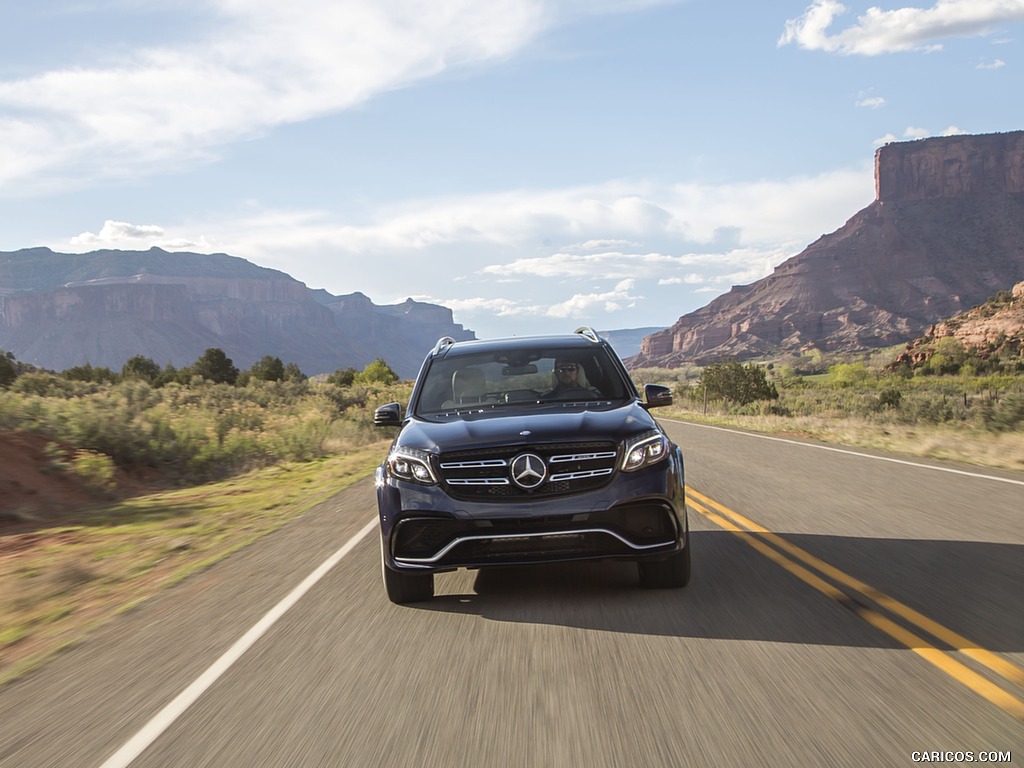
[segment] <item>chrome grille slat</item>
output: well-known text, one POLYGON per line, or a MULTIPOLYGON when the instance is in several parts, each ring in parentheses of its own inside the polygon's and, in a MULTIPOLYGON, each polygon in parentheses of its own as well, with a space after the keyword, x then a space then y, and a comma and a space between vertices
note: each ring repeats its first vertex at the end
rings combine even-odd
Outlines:
POLYGON ((491 460, 464 461, 452 462, 445 462, 440 465, 441 469, 456 469, 477 468, 500 467, 508 467, 508 461, 501 459, 495 459, 491 460))
POLYGON ((556 474, 552 474, 549 479, 549 482, 558 482, 611 475, 615 468, 600 469, 572 472, 556 474))
POLYGON ((448 452, 439 456, 439 467, 442 480, 449 488, 453 496, 467 500, 496 501, 512 501, 529 497, 538 498, 583 492, 599 487, 609 481, 615 472, 619 447, 613 442, 584 441, 577 443, 529 444, 498 446, 472 451, 468 450, 448 452), (524 489, 512 483, 510 471, 512 459, 523 453, 531 453, 541 458, 549 468, 550 475, 537 489, 524 489))
POLYGON ((585 461, 609 459, 614 459, 617 452, 612 451, 608 452, 579 454, 559 455, 553 456, 549 459, 549 463, 561 463, 573 461, 585 461))

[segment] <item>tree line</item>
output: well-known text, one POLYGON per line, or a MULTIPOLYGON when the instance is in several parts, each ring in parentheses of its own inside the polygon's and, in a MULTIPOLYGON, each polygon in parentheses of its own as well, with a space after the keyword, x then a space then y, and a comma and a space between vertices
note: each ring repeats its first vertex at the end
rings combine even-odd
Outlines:
MULTIPOLYGON (((170 383, 189 385, 196 377, 211 383, 245 386, 251 381, 274 382, 299 382, 307 380, 308 376, 293 362, 285 363, 277 356, 265 355, 247 369, 240 370, 221 348, 207 348, 192 364, 179 368, 169 363, 162 367, 149 357, 136 355, 128 359, 119 371, 103 366, 94 366, 88 363, 66 369, 57 375, 69 380, 113 384, 123 381, 144 381, 154 387, 161 387, 170 383)), ((383 358, 378 358, 360 370, 353 368, 340 368, 326 377, 327 382, 342 386, 350 386, 354 384, 392 384, 400 379, 383 358)), ((40 372, 34 367, 18 361, 12 353, 0 350, 0 387, 9 388, 23 373, 40 372)))

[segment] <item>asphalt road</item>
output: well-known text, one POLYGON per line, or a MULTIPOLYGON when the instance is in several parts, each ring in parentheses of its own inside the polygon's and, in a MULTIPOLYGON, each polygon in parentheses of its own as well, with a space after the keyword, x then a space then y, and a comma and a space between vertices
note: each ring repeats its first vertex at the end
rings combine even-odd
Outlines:
POLYGON ((363 481, 248 549, 115 620, 41 669, 0 691, 0 767, 157 766, 909 766, 920 751, 1024 762, 1024 474, 836 450, 699 426, 665 423, 687 456, 694 578, 686 590, 639 591, 634 567, 621 563, 573 564, 446 574, 437 578, 438 598, 426 605, 399 607, 388 603, 380 583, 372 481, 363 481), (316 579, 293 591, 332 555, 316 579))

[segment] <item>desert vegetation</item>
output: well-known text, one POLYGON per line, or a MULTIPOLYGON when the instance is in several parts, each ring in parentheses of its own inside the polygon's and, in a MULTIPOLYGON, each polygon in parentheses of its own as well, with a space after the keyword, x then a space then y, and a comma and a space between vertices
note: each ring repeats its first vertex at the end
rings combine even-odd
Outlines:
POLYGON ((819 360, 802 370, 791 364, 720 362, 698 369, 667 371, 649 369, 632 372, 637 382, 658 381, 674 386, 676 402, 671 414, 680 418, 734 425, 765 432, 786 433, 848 444, 1020 470, 1024 468, 1024 376, 1015 361, 986 360, 986 367, 1000 372, 980 374, 965 354, 962 366, 952 373, 942 358, 934 365, 934 354, 917 365, 890 365, 886 360, 843 362, 819 360))
POLYGON ((383 400, 398 400, 409 393, 385 361, 378 359, 360 371, 348 368, 319 380, 310 380, 296 366, 267 355, 247 370, 239 371, 221 349, 209 349, 191 366, 178 370, 140 356, 129 359, 120 372, 85 365, 59 372, 18 369, 16 361, 5 355, 7 376, 0 378, 0 428, 32 432, 54 440, 54 468, 80 472, 101 488, 109 488, 113 469, 154 471, 172 483, 198 483, 281 462, 309 461, 382 439, 372 424, 372 406, 383 400))
POLYGON ((706 366, 697 382, 676 383, 676 394, 692 410, 711 408, 715 413, 746 416, 765 415, 788 417, 856 418, 869 422, 911 425, 944 425, 951 428, 995 432, 1024 430, 1024 374, 987 374, 933 375, 934 368, 921 368, 915 376, 903 370, 874 370, 862 362, 832 364, 825 373, 802 376, 789 369, 731 362, 706 366))
POLYGON ((391 435, 372 425, 373 408, 383 402, 407 399, 410 391, 383 360, 313 380, 274 357, 264 357, 248 370, 239 371, 221 350, 207 350, 196 364, 180 371, 140 357, 130 359, 120 371, 84 366, 60 372, 34 370, 0 354, 0 428, 8 438, 16 430, 43 437, 42 470, 54 483, 84 486, 88 502, 41 509, 38 503, 21 508, 5 497, 0 522, 9 525, 0 539, 0 684, 43 662, 55 651, 82 638, 90 628, 287 523, 366 475, 381 461, 391 435))

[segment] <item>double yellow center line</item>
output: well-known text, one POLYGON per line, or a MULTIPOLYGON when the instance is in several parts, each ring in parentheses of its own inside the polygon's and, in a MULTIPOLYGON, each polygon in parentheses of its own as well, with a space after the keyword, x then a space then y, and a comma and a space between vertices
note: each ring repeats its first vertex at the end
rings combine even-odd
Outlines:
POLYGON ((956 659, 944 650, 887 616, 885 612, 920 630, 1014 685, 1024 687, 1024 669, 995 654, 900 602, 814 556, 783 538, 692 488, 686 486, 687 505, 722 528, 736 535, 752 547, 812 587, 837 602, 914 652, 933 665, 1020 721, 1024 723, 1024 700, 1010 693, 956 659))

